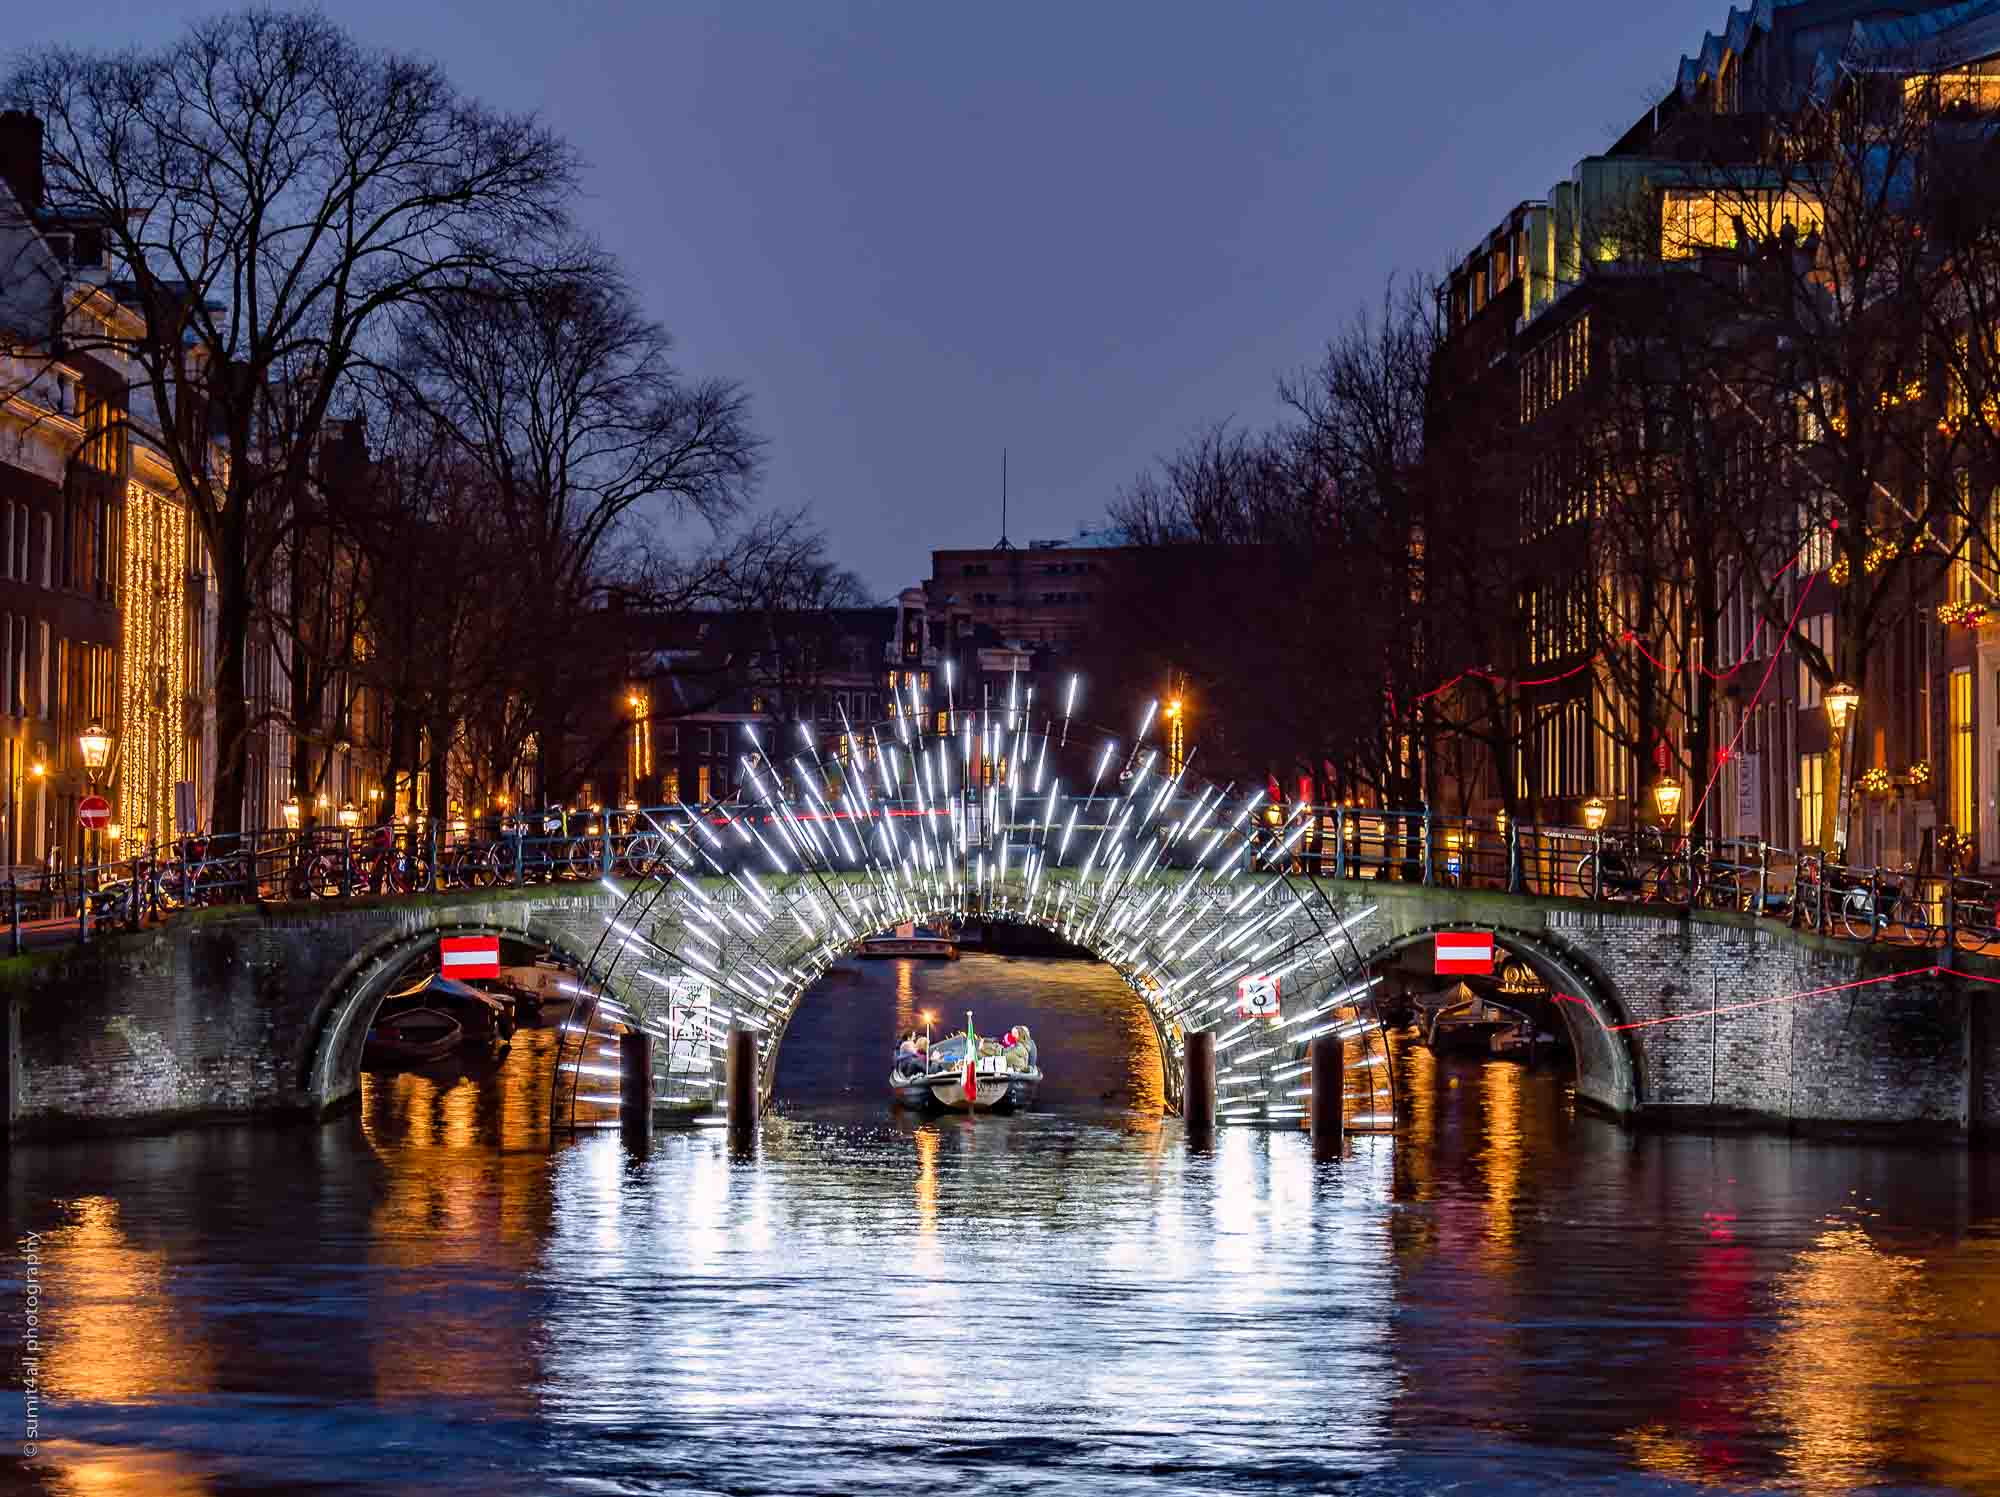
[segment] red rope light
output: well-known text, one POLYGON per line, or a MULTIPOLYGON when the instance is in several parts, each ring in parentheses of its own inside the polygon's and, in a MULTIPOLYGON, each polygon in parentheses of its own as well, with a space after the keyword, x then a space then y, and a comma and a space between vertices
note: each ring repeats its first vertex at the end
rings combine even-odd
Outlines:
POLYGON ((1556 1000, 1584 1007, 1607 1033, 1616 1033, 1706 1019, 1772 1005, 1830 995, 1917 976, 1951 976, 1987 985, 2000 986, 2000 978, 1970 973, 1946 965, 1933 965, 1785 994, 1754 999, 1691 1012, 1613 1025, 1605 1022, 1588 1000, 1568 994, 1551 994, 1556 1000))

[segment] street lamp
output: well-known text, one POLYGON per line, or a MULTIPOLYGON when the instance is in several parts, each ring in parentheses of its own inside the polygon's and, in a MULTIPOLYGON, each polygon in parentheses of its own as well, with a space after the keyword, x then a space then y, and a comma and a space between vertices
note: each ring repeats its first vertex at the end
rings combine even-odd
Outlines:
POLYGON ((108 839, 115 844, 121 840, 123 829, 121 824, 115 821, 108 824, 106 831, 108 839))
POLYGON ((97 776, 108 764, 113 742, 111 735, 105 731, 99 723, 94 720, 79 736, 78 741, 84 765, 93 785, 97 776))
POLYGON ((287 830, 295 831, 300 828, 302 817, 302 807, 297 795, 292 795, 282 803, 281 810, 283 821, 287 830))
POLYGON ((1682 800, 1682 787, 1676 779, 1665 774, 1653 785, 1651 793, 1657 817, 1663 824, 1670 824, 1676 821, 1682 800))
POLYGON ((360 812, 351 800, 343 803, 338 812, 338 821, 340 826, 345 829, 352 829, 358 826, 360 821, 360 812))
POLYGON ((1845 767, 1845 731, 1860 703, 1860 695, 1852 685, 1842 679, 1825 692, 1823 700, 1831 729, 1829 753, 1833 794, 1825 800, 1826 808, 1832 815, 1832 826, 1822 825, 1822 841, 1832 847, 1844 845, 1847 822, 1847 789, 1845 767))
POLYGON ((1595 832, 1601 831, 1608 817, 1608 807, 1605 801, 1598 797, 1592 797, 1583 805, 1582 814, 1586 829, 1595 832))

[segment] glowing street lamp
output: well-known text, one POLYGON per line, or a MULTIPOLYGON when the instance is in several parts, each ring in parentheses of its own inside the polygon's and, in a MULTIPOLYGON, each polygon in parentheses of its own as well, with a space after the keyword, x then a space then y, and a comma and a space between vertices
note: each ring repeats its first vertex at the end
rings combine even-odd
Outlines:
POLYGON ((1683 791, 1679 781, 1669 776, 1663 775, 1652 787, 1651 793, 1657 817, 1663 823, 1673 823, 1677 818, 1681 804, 1683 791))
POLYGON ((295 795, 288 798, 282 803, 281 812, 286 829, 295 831, 300 828, 302 816, 302 808, 299 798, 295 795))
POLYGON ((1586 829, 1595 832, 1601 831, 1606 822, 1609 808, 1603 798, 1593 797, 1583 805, 1582 814, 1586 829))
POLYGON ((1843 681, 1828 689, 1824 696, 1824 704, 1831 726, 1836 733, 1843 732, 1851 716, 1860 703, 1860 695, 1853 686, 1843 681))
POLYGON ((97 776, 108 764, 113 744, 112 736, 104 730, 98 722, 94 721, 77 737, 84 766, 93 785, 97 776))
POLYGON ((338 821, 341 828, 352 829, 358 826, 360 822, 360 812, 351 800, 343 803, 338 812, 338 821))

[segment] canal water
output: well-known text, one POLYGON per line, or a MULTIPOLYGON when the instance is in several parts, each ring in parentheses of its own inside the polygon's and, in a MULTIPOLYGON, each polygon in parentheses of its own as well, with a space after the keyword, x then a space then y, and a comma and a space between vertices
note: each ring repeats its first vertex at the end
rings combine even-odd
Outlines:
MULTIPOLYGON (((1561 1070, 1404 1053, 1407 1128, 1316 1162, 1304 1137, 1225 1130, 1205 1152, 1160 1114, 1161 1072, 1143 1012, 1104 967, 985 956, 950 965, 879 964, 824 983, 782 1047, 777 1110, 748 1158, 713 1131, 664 1135, 639 1159, 607 1132, 548 1148, 547 1032, 525 1032, 497 1070, 371 1079, 359 1110, 324 1127, 210 1129, 168 1137, 18 1148, 7 1161, 12 1237, 36 1232, 41 1395, 36 1458, 0 1465, 0 1491, 217 1497, 283 1493, 1247 1493, 1334 1490, 1387 1494, 1551 1488, 1660 1493, 1704 1487, 2000 1491, 2000 1163, 1991 1155, 1738 1137, 1638 1137, 1576 1112, 1561 1070), (883 1101, 889 1047, 926 1006, 956 1027, 970 1004, 983 1030, 1030 1023, 1051 1078, 1039 1112, 1009 1119, 905 1118, 883 1101)), ((9 1360, 19 1388, 27 1261, 7 1268, 9 1360)))

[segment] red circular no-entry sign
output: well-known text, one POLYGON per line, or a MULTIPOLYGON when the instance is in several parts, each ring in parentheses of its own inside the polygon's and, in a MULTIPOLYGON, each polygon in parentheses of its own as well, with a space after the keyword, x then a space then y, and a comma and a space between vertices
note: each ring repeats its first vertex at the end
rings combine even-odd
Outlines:
POLYGON ((110 804, 104 797, 95 794, 84 797, 79 803, 78 808, 79 819, 84 829, 99 830, 108 824, 110 817, 110 804))

